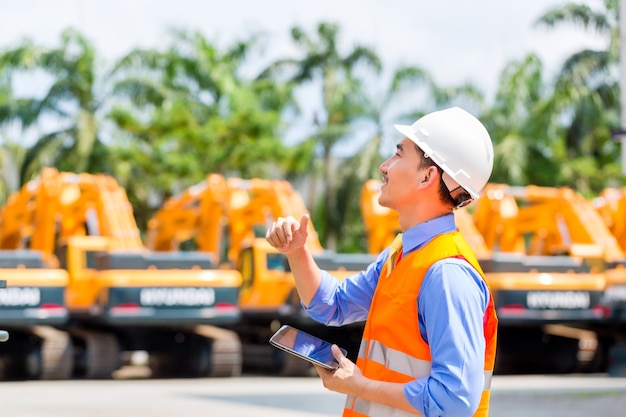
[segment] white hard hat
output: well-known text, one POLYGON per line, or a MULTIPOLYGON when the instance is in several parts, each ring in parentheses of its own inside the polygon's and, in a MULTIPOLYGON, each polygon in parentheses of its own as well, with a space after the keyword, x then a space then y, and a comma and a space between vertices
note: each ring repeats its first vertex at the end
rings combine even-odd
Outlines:
POLYGON ((474 199, 478 198, 482 189, 488 181, 493 167, 493 146, 488 132, 481 122, 475 117, 466 111, 458 107, 454 107, 433 112, 422 117, 411 125, 394 125, 395 128, 413 142, 444 171, 443 179, 449 191, 453 191, 460 186, 470 194, 474 199))

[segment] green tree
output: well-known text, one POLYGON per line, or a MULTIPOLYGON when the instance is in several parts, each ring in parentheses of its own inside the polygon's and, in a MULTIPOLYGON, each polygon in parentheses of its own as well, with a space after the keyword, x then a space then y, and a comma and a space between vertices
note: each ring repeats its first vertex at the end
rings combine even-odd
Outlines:
MULTIPOLYGON (((296 89, 312 83, 317 87, 321 87, 320 94, 321 102, 313 115, 307 115, 312 133, 302 142, 310 148, 312 144, 321 154, 321 160, 312 167, 314 185, 318 174, 322 176, 322 201, 318 209, 314 210, 315 221, 321 239, 329 249, 335 249, 337 234, 340 229, 340 216, 333 208, 333 202, 337 195, 336 168, 333 162, 333 150, 340 144, 352 136, 352 122, 364 114, 363 80, 355 75, 358 67, 366 67, 378 73, 382 66, 379 57, 372 49, 359 45, 355 46, 345 54, 339 49, 339 28, 336 24, 324 22, 318 25, 312 36, 299 27, 294 27, 291 31, 292 39, 301 52, 301 56, 296 58, 282 58, 273 63, 264 72, 262 76, 280 80, 287 80, 296 89)), ((312 188, 314 197, 318 194, 315 185, 312 188)))
POLYGON ((401 137, 392 125, 399 123, 409 124, 431 110, 462 103, 466 106, 482 107, 483 97, 476 87, 469 84, 451 87, 440 87, 426 70, 413 66, 403 66, 394 71, 389 82, 385 83, 383 78, 369 84, 365 91, 363 104, 364 112, 354 125, 361 131, 367 131, 363 145, 338 168, 337 176, 339 185, 334 202, 334 209, 340 216, 340 238, 338 247, 339 251, 353 252, 366 250, 365 232, 361 218, 359 203, 361 189, 366 180, 380 177, 379 166, 401 137))
POLYGON ((106 99, 109 95, 104 84, 105 76, 97 71, 103 66, 97 58, 95 49, 87 39, 75 30, 69 29, 62 33, 60 46, 56 48, 44 48, 35 46, 27 41, 6 56, 8 60, 25 74, 44 75, 50 80, 50 86, 46 88, 42 98, 34 97, 29 99, 25 106, 21 106, 21 119, 26 127, 36 122, 40 126, 42 132, 28 149, 21 167, 20 177, 22 183, 36 175, 42 166, 51 165, 63 170, 69 170, 77 172, 90 171, 103 171, 106 167, 106 146, 103 141, 102 122, 106 112, 106 99))
POLYGON ((494 103, 482 118, 494 142, 495 160, 491 181, 516 185, 524 185, 530 183, 542 185, 552 185, 560 170, 565 162, 559 139, 559 130, 556 122, 557 118, 552 117, 554 102, 553 89, 545 79, 543 65, 538 56, 532 53, 519 60, 509 62, 501 73, 494 103))
POLYGON ((24 42, 21 46, 3 51, 0 55, 0 202, 5 202, 9 195, 18 189, 21 184, 20 179, 20 174, 27 150, 23 139, 29 135, 29 129, 37 122, 36 101, 31 98, 16 97, 13 86, 15 75, 25 68, 34 68, 34 56, 37 50, 30 42, 24 42))
POLYGON ((411 95, 424 96, 423 88, 429 91, 433 81, 426 71, 420 68, 407 66, 400 68, 393 73, 389 82, 385 86, 382 78, 370 83, 364 91, 362 103, 363 111, 354 125, 361 132, 366 132, 362 139, 362 145, 352 155, 347 157, 338 167, 336 175, 337 179, 337 189, 336 196, 332 201, 332 209, 338 214, 339 234, 337 249, 341 252, 363 252, 366 248, 365 231, 361 217, 359 201, 361 189, 366 180, 380 176, 379 166, 383 162, 386 144, 384 139, 389 136, 389 129, 400 120, 407 120, 415 114, 419 105, 408 100, 411 95), (394 106, 396 101, 412 103, 410 108, 394 106))
POLYGON ((566 60, 555 82, 554 116, 563 122, 564 156, 568 163, 562 167, 557 181, 572 186, 584 194, 594 194, 607 185, 607 180, 619 177, 619 144, 610 137, 612 130, 620 128, 619 82, 617 78, 619 62, 619 0, 604 0, 600 8, 594 9, 588 5, 572 3, 550 9, 538 19, 537 24, 552 28, 559 25, 570 24, 576 25, 586 30, 591 30, 607 39, 607 48, 600 50, 586 49, 575 53, 566 60))
POLYGON ((118 176, 125 185, 147 200, 152 195, 156 206, 170 193, 176 193, 201 180, 210 172, 246 177, 278 175, 275 161, 282 160, 286 152, 281 140, 281 111, 290 98, 289 90, 272 81, 243 75, 246 60, 256 46, 253 40, 237 42, 222 50, 211 43, 199 33, 174 31, 171 46, 163 50, 136 50, 121 59, 116 68, 116 94, 125 97, 125 102, 118 102, 112 113, 112 118, 121 131, 117 142, 118 176), (146 182, 138 182, 136 178, 144 178, 146 182))

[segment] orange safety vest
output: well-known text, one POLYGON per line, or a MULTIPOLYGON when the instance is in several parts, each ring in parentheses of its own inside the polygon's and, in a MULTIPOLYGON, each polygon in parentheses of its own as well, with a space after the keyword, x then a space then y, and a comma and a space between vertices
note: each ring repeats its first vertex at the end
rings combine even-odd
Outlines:
MULTIPOLYGON (((442 259, 453 257, 465 259, 479 272, 484 280, 484 275, 471 249, 459 232, 453 232, 439 235, 422 248, 406 255, 387 276, 388 265, 383 266, 364 331, 356 364, 367 378, 384 381, 405 383, 429 376, 432 364, 430 348, 420 335, 417 300, 423 279, 431 265, 442 259)), ((489 304, 484 314, 484 334, 486 345, 484 366, 485 380, 482 397, 474 417, 488 417, 491 379, 495 361, 497 326, 498 322, 493 303, 493 297, 490 296, 489 304)), ((352 396, 347 396, 343 416, 395 417, 416 415, 411 413, 376 402, 368 401, 352 396)))

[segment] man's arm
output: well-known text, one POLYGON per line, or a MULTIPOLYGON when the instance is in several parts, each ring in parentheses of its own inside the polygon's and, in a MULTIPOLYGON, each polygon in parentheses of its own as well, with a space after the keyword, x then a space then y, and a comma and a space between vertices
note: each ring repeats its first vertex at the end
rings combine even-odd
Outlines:
POLYGON ((298 293, 303 304, 308 307, 319 287, 321 280, 321 271, 314 260, 308 248, 305 246, 287 254, 286 254, 296 285, 298 293))
POLYGON ((266 240, 275 248, 286 255, 295 280, 297 290, 301 300, 305 306, 308 306, 316 293, 319 287, 321 280, 321 271, 306 245, 308 234, 308 229, 309 215, 304 215, 299 222, 294 217, 279 218, 268 230, 266 234, 266 240))

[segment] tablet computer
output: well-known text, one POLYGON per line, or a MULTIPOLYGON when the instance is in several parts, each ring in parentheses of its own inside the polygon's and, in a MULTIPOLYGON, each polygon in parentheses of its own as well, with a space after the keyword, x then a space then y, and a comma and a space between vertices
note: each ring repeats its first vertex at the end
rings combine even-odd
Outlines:
MULTIPOLYGON (((332 370, 338 368, 339 364, 333 355, 331 349, 332 343, 326 341, 288 325, 283 325, 270 339, 270 344, 280 349, 310 362, 316 365, 332 370)), ((344 355, 348 355, 346 349, 341 349, 344 355)))

